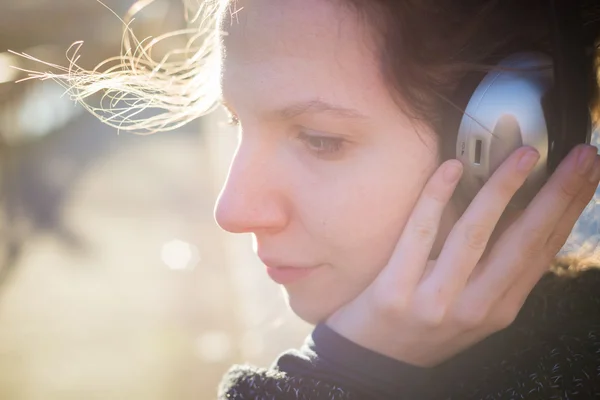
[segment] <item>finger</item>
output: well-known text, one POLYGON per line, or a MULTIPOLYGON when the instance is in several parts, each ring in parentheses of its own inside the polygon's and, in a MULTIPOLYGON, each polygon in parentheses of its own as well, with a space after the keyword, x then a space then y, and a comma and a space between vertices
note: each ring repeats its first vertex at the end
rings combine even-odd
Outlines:
POLYGON ((596 156, 594 167, 589 177, 589 183, 580 193, 576 200, 572 202, 563 216, 557 224, 553 233, 550 237, 545 246, 544 254, 540 258, 539 268, 527 268, 522 277, 514 285, 509 288, 501 301, 506 303, 506 307, 519 309, 525 301, 531 291, 534 287, 548 270, 553 260, 564 245, 578 219, 593 197, 600 181, 600 156, 596 156))
POLYGON ((407 222, 386 268, 380 275, 383 281, 393 285, 394 290, 403 290, 406 294, 413 289, 422 277, 430 253, 437 234, 442 214, 453 194, 462 173, 462 164, 457 160, 448 160, 434 173, 425 186, 407 222))
POLYGON ((539 159, 539 153, 530 147, 523 147, 514 152, 494 173, 479 192, 456 224, 447 238, 437 263, 435 270, 421 286, 426 293, 424 297, 431 299, 431 293, 435 294, 433 301, 437 301, 447 304, 462 291, 474 269, 482 256, 494 229, 511 199, 525 181, 528 175, 539 159))
POLYGON ((490 256, 482 274, 471 282, 463 301, 485 298, 493 302, 487 305, 491 307, 506 290, 515 283, 524 268, 534 263, 541 257, 548 239, 572 202, 577 198, 587 181, 587 175, 593 166, 596 149, 590 146, 578 146, 561 164, 549 181, 536 196, 514 225, 504 232, 492 250, 490 256), (490 293, 497 294, 495 298, 490 297, 490 293))
POLYGON ((595 146, 581 145, 576 147, 562 163, 547 183, 534 198, 517 223, 523 228, 519 237, 527 243, 533 243, 533 247, 544 245, 554 228, 575 199, 579 196, 582 189, 589 185, 589 175, 593 167, 598 150, 595 146))
POLYGON ((569 205, 566 211, 557 223, 552 234, 549 237, 545 245, 544 250, 552 259, 557 254, 564 245, 574 226, 577 221, 594 196, 600 180, 600 155, 596 155, 593 167, 590 174, 587 177, 587 181, 575 199, 569 205))

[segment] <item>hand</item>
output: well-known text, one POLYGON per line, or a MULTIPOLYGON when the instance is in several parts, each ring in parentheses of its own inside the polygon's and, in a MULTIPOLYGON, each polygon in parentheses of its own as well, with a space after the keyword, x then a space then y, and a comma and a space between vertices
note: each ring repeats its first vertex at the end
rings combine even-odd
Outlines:
POLYGON ((520 188, 540 156, 530 147, 519 148, 500 166, 480 191, 450 232, 437 260, 428 260, 437 232, 443 210, 450 199, 462 172, 462 166, 458 160, 450 160, 442 164, 427 183, 404 229, 388 264, 365 291, 334 313, 326 322, 332 329, 361 346, 401 361, 420 366, 436 365, 511 324, 534 286, 548 270, 552 260, 565 243, 576 221, 594 194, 600 179, 600 158, 595 147, 580 145, 570 153, 521 215, 500 234, 494 243, 489 239, 513 194, 520 188))

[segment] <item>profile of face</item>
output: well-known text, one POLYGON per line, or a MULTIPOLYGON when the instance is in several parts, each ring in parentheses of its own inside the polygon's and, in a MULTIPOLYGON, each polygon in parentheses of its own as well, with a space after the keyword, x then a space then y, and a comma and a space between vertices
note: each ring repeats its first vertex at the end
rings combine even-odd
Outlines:
POLYGON ((218 200, 215 213, 218 224, 228 232, 253 234, 258 255, 266 265, 314 269, 309 274, 284 284, 290 307, 301 318, 311 323, 318 323, 362 292, 386 265, 422 188, 438 166, 438 138, 428 127, 416 125, 400 108, 392 97, 391 89, 382 76, 377 47, 369 26, 351 9, 335 1, 317 0, 243 0, 237 2, 236 12, 225 12, 223 16, 222 71, 222 93, 224 101, 239 124, 240 140, 226 183, 218 200))

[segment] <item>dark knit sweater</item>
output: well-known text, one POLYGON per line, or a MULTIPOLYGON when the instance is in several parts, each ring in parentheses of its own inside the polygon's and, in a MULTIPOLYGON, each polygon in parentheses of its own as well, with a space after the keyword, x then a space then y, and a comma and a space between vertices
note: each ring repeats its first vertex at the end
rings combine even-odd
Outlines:
POLYGON ((439 399, 443 400, 490 399, 600 399, 600 269, 591 269, 573 277, 560 277, 552 273, 545 276, 531 293, 516 320, 510 327, 489 337, 450 360, 434 368, 420 368, 401 363, 358 346, 335 333, 324 325, 317 326, 302 348, 283 353, 270 369, 262 369, 249 366, 235 366, 224 376, 219 392, 219 399, 312 399, 316 400, 357 399, 439 399))

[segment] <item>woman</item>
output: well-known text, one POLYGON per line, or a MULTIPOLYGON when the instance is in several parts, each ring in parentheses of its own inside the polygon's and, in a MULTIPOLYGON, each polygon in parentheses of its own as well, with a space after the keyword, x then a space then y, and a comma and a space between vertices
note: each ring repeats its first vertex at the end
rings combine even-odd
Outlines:
MULTIPOLYGON (((222 39, 218 47, 220 80, 219 92, 233 122, 240 125, 240 143, 215 211, 218 224, 228 232, 253 234, 256 251, 273 279, 285 288, 291 309, 301 318, 317 326, 302 348, 284 353, 269 370, 235 365, 224 378, 218 394, 223 399, 348 399, 378 398, 411 399, 591 399, 600 394, 600 272, 592 268, 568 275, 549 268, 600 181, 600 161, 595 147, 580 145, 569 154, 525 210, 505 208, 541 157, 533 148, 521 147, 508 157, 470 204, 460 196, 461 162, 444 158, 444 109, 462 79, 479 66, 518 50, 551 50, 544 0, 397 1, 389 0, 221 0, 211 9, 222 39)), ((188 120, 203 113, 177 106, 181 99, 173 84, 173 120, 188 120)), ((586 29, 594 29, 594 10, 591 2, 586 29)), ((168 98, 170 88, 162 85, 160 93, 168 98)))
POLYGON ((292 310, 304 320, 318 325, 302 350, 282 355, 268 372, 250 367, 234 367, 222 383, 221 398, 264 398, 458 398, 590 398, 600 392, 600 342, 600 295, 594 295, 600 276, 595 270, 567 280, 548 275, 520 307, 545 272, 597 187, 600 176, 596 149, 579 147, 566 159, 526 211, 504 214, 504 226, 488 244, 488 239, 509 200, 536 163, 539 155, 523 147, 506 160, 468 208, 452 195, 462 170, 459 162, 442 160, 442 98, 449 98, 470 65, 482 64, 491 54, 544 47, 547 36, 545 2, 489 1, 294 1, 256 0, 238 2, 220 12, 223 31, 221 93, 234 121, 240 124, 241 141, 215 212, 218 224, 232 233, 252 232, 256 250, 275 280, 283 284, 292 310), (480 260, 486 244, 490 252, 480 260))

